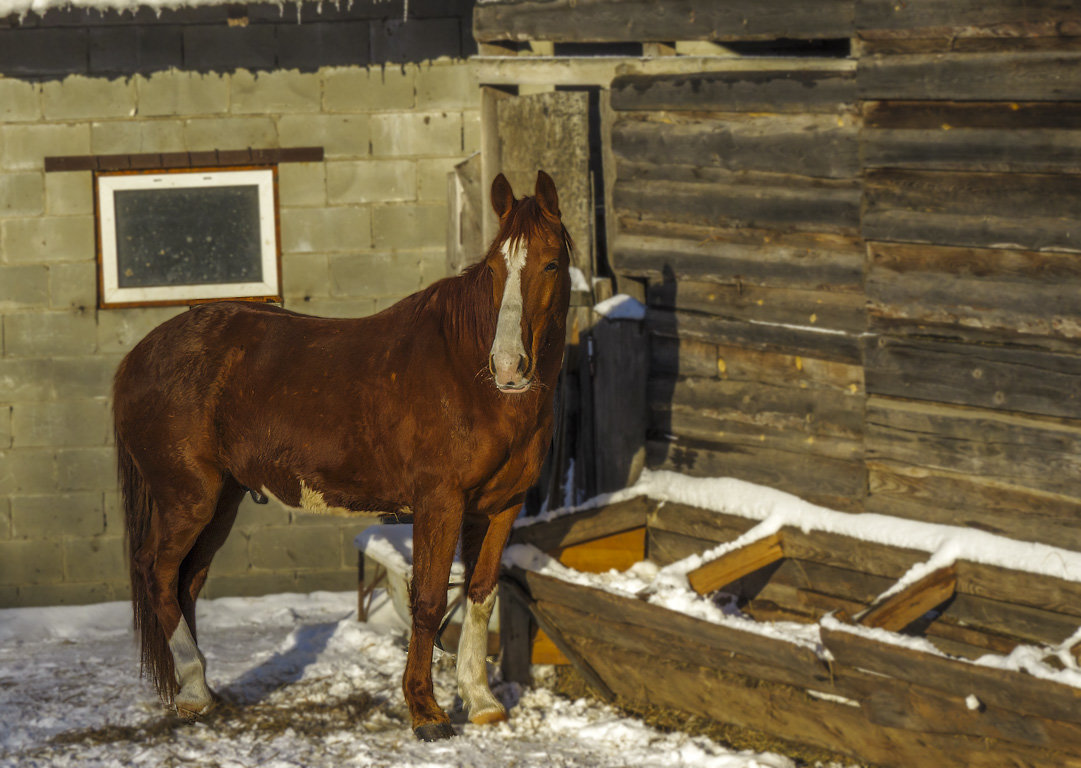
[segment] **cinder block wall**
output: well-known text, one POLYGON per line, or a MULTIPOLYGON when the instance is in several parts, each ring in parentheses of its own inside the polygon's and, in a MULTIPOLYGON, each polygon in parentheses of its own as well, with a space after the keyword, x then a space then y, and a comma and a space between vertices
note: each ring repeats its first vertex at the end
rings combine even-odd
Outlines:
MULTIPOLYGON (((76 76, 44 83, 0 78, 0 606, 82 603, 126 599, 128 592, 111 432, 110 385, 118 360, 149 330, 185 308, 97 309, 92 181, 90 172, 44 173, 44 156, 188 151, 323 145, 326 161, 279 166, 283 285, 286 308, 327 316, 369 315, 446 274, 446 174, 453 165, 479 148, 479 92, 471 64, 458 59, 433 63, 325 68, 312 72, 201 74, 171 70, 123 79, 76 76)), ((353 537, 371 521, 305 515, 245 501, 231 536, 213 564, 205 596, 353 588, 356 576, 353 537)))

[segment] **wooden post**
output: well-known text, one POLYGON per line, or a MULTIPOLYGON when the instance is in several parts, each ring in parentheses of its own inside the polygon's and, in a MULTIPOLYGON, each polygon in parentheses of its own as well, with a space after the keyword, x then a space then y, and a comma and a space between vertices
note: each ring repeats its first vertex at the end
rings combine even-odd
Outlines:
POLYGON ((500 663, 503 680, 528 685, 532 684, 531 672, 532 640, 534 632, 534 623, 528 607, 521 599, 522 591, 502 578, 499 583, 499 609, 501 658, 500 663))
POLYGON ((609 320, 602 317, 592 329, 594 378, 592 384, 593 400, 596 491, 601 493, 618 490, 634 483, 640 474, 645 463, 645 446, 648 423, 647 382, 649 371, 649 338, 642 322, 634 320, 609 320))
POLYGON ((782 532, 778 531, 770 536, 757 540, 708 562, 687 574, 692 589, 701 595, 706 595, 743 577, 777 561, 784 557, 782 532))

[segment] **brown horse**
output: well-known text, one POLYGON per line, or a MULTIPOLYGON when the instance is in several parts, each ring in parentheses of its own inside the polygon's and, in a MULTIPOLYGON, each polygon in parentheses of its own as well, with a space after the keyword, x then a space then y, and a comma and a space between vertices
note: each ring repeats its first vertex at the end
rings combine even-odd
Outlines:
POLYGON ((358 319, 323 319, 241 302, 205 304, 176 317, 149 333, 120 364, 114 384, 115 433, 128 537, 133 606, 144 671, 181 716, 198 717, 214 704, 205 676, 205 661, 196 644, 195 603, 214 555, 226 539, 244 494, 273 496, 289 506, 315 512, 359 515, 410 508, 414 514, 414 575, 411 589, 412 629, 403 686, 415 734, 426 741, 454 735, 447 716, 435 700, 430 676, 434 637, 446 609, 447 582, 459 535, 466 569, 467 607, 457 662, 459 692, 473 723, 497 722, 507 716, 486 683, 485 648, 501 554, 527 488, 535 482, 551 438, 554 391, 562 361, 570 288, 570 239, 562 223, 552 178, 540 171, 534 196, 517 200, 502 174, 493 181, 490 200, 499 218, 499 232, 483 260, 457 276, 441 280, 376 315, 358 319))

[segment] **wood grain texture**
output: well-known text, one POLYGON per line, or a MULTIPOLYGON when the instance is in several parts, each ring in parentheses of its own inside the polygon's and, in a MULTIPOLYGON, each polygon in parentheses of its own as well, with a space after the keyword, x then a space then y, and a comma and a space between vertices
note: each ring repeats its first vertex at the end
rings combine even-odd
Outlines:
POLYGON ((776 533, 762 539, 757 540, 705 563, 687 574, 688 581, 692 589, 700 595, 708 594, 773 563, 784 557, 783 538, 782 533, 776 533))
POLYGON ((933 571, 904 589, 885 598, 877 600, 864 612, 855 618, 860 625, 899 632, 931 610, 941 605, 953 596, 957 587, 957 573, 953 565, 933 571))
POLYGON ((670 112, 628 113, 614 124, 611 137, 614 156, 620 160, 636 162, 670 163, 713 167, 735 172, 760 171, 829 178, 850 178, 859 174, 859 160, 857 148, 857 121, 853 115, 800 114, 778 115, 704 114, 682 115, 670 112))
POLYGON ((867 172, 861 230, 866 239, 967 246, 1002 247, 1024 250, 1076 250, 1081 246, 1072 203, 1081 193, 1081 176, 1046 174, 996 174, 886 170, 867 172))
POLYGON ((799 66, 743 71, 653 75, 626 75, 615 78, 611 83, 613 109, 620 111, 643 110, 682 110, 735 111, 778 114, 837 113, 848 109, 856 100, 856 83, 854 67, 816 67, 814 63, 808 62, 799 66))
POLYGON ((661 4, 640 0, 519 0, 515 2, 479 3, 473 12, 473 33, 478 42, 509 40, 527 41, 546 40, 561 42, 626 42, 692 40, 732 40, 766 38, 828 38, 847 37, 852 34, 853 0, 823 0, 812 9, 797 0, 735 0, 721 4, 705 0, 674 0, 661 4))
POLYGON ((856 0, 855 22, 861 36, 934 36, 938 35, 967 36, 1012 36, 1081 35, 1081 9, 1069 0, 956 0, 946 3, 935 0, 909 0, 903 4, 886 0, 856 0))
POLYGON ((904 55, 872 55, 861 57, 857 76, 858 92, 861 99, 925 99, 1047 101, 1076 101, 1081 99, 1081 80, 1073 76, 1081 62, 1081 51, 1014 51, 989 53, 927 53, 904 55))

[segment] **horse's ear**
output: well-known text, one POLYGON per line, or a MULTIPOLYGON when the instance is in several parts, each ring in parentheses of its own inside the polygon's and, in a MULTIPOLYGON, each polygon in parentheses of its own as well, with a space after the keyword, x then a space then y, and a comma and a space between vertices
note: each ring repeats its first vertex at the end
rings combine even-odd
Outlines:
POLYGON ((554 182, 550 176, 543 170, 539 170, 536 182, 535 197, 544 212, 554 219, 558 219, 562 216, 559 207, 558 196, 554 182))
POLYGON ((491 200, 493 208, 499 219, 503 219, 510 211, 515 201, 511 185, 503 174, 499 173, 493 181, 491 192, 491 200))

